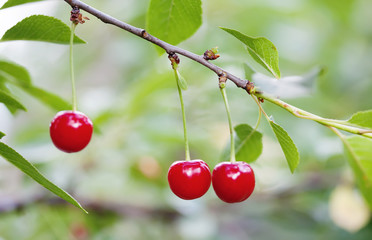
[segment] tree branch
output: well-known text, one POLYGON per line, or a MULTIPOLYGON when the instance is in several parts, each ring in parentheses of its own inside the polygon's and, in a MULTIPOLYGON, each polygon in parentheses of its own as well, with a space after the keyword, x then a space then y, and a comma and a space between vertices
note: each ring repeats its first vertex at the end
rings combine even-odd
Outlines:
POLYGON ((131 33, 152 43, 164 49, 168 54, 172 53, 176 53, 182 55, 199 63, 203 65, 213 71, 218 75, 225 73, 227 78, 236 84, 236 86, 247 90, 247 86, 252 86, 248 80, 244 80, 228 72, 204 59, 202 56, 180 48, 163 41, 147 33, 145 29, 141 29, 121 21, 94 8, 78 0, 63 0, 73 7, 76 6, 85 11, 93 15, 105 23, 114 25, 131 33))
POLYGON ((264 99, 275 104, 293 114, 294 116, 305 119, 312 120, 326 126, 334 127, 351 133, 361 135, 372 139, 371 129, 364 129, 352 125, 346 121, 323 118, 288 104, 275 97, 262 93, 264 92, 257 91, 253 83, 247 80, 242 79, 234 75, 211 63, 202 56, 183 49, 170 44, 157 38, 146 32, 146 30, 138 28, 117 19, 94 8, 78 0, 63 0, 72 7, 78 6, 77 7, 93 15, 105 23, 114 25, 152 43, 164 49, 169 54, 177 53, 201 64, 213 71, 219 76, 224 75, 230 80, 236 84, 236 86, 245 89, 250 94, 254 95, 260 99, 264 99))

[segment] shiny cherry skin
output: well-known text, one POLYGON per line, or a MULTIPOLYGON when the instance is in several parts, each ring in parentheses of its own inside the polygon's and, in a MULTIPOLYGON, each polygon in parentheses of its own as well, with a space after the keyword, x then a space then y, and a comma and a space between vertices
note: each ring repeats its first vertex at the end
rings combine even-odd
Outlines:
POLYGON ((220 162, 214 169, 212 175, 212 184, 215 192, 218 197, 223 201, 229 203, 234 203, 241 202, 247 199, 252 193, 255 187, 255 177, 254 172, 250 166, 250 165, 244 162, 220 162))
POLYGON ((177 161, 173 163, 170 167, 168 171, 168 179, 169 185, 173 193, 182 199, 186 200, 190 200, 198 198, 204 195, 208 190, 211 184, 211 174, 210 170, 208 166, 203 160, 197 159, 198 160, 182 161, 177 161))
POLYGON ((80 151, 86 147, 90 141, 92 135, 93 129, 93 125, 90 119, 84 114, 80 112, 76 111, 61 111, 56 114, 52 121, 50 125, 50 136, 55 146, 62 151, 69 153, 77 152, 80 151))

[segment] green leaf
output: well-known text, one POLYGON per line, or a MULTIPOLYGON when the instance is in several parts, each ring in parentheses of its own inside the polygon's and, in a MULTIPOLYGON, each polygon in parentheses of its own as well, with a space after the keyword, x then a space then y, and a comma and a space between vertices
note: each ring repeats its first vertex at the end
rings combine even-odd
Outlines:
POLYGON ((40 173, 30 162, 25 159, 18 153, 14 150, 5 144, 0 141, 0 155, 5 159, 14 165, 37 182, 50 191, 63 199, 77 207, 87 213, 87 212, 73 197, 63 190, 51 182, 40 173))
MULTIPOLYGON (((22 87, 27 87, 31 85, 31 79, 29 74, 27 70, 23 67, 15 63, 7 61, 1 60, 0 61, 0 75, 7 76, 11 76, 12 83, 22 87)), ((10 80, 10 79, 6 77, 3 78, 8 81, 10 80)))
POLYGON ((372 140, 370 139, 359 136, 352 136, 348 138, 347 137, 345 147, 345 151, 348 157, 349 163, 354 173, 357 184, 361 192, 369 205, 370 209, 372 209, 372 140))
POLYGON ((293 173, 297 167, 299 163, 299 155, 298 150, 296 146, 285 130, 280 126, 272 121, 269 121, 270 125, 274 132, 278 140, 281 147, 286 158, 291 171, 293 173))
POLYGON ((0 9, 3 9, 19 5, 33 2, 41 1, 43 0, 8 0, 8 1, 4 3, 4 4, 0 9))
POLYGON ((13 95, 2 90, 0 90, 0 102, 4 103, 8 108, 14 109, 18 109, 26 111, 28 110, 13 96, 13 95))
MULTIPOLYGON (((262 151, 262 135, 259 131, 254 131, 252 127, 246 124, 242 124, 235 126, 234 130, 236 134, 234 139, 235 147, 235 156, 237 161, 242 161, 250 163, 255 161, 261 155, 262 151)), ((225 148, 222 155, 221 160, 224 161, 229 161, 230 155, 230 143, 225 148)))
POLYGON ((73 108, 72 107, 70 103, 58 96, 54 94, 40 88, 33 86, 29 86, 31 87, 24 88, 22 89, 46 105, 55 110, 58 111, 69 109, 73 108))
POLYGON ((151 0, 148 12, 147 11, 146 27, 149 33, 166 42, 175 45, 185 40, 194 34, 201 25, 202 21, 202 15, 201 0, 151 0))
POLYGON ((272 73, 275 78, 280 78, 279 61, 278 51, 273 43, 267 39, 263 37, 259 37, 255 38, 247 36, 235 30, 230 29, 226 28, 220 28, 229 33, 245 44, 249 53, 256 62, 258 63, 271 73, 272 73))
POLYGON ((9 90, 5 84, 6 80, 6 79, 0 72, 0 90, 2 90, 6 92, 9 92, 9 90))
POLYGON ((371 128, 372 130, 372 110, 367 110, 369 111, 364 111, 355 113, 348 121, 348 122, 362 127, 371 128))
POLYGON ((6 135, 4 133, 0 131, 0 139, 6 135))
MULTIPOLYGON (((1 41, 26 40, 37 41, 42 41, 61 44, 69 44, 71 31, 69 27, 64 23, 58 19, 52 17, 41 15, 34 15, 24 19, 20 22, 7 31, 2 37, 1 41)), ((74 39, 74 43, 86 43, 75 35, 74 39)))

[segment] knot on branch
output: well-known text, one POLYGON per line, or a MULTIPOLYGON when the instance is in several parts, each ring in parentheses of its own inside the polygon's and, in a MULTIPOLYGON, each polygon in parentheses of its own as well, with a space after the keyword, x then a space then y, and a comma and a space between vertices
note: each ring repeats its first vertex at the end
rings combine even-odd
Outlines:
POLYGON ((170 52, 168 56, 168 58, 171 62, 171 65, 173 69, 177 69, 178 64, 180 63, 180 60, 177 54, 173 52, 170 52))
POLYGON ((147 38, 149 35, 145 29, 144 28, 141 32, 141 34, 143 38, 147 38))
POLYGON ((253 82, 249 81, 248 81, 245 87, 245 91, 246 90, 248 94, 252 94, 252 93, 256 92, 256 89, 253 82))
POLYGON ((218 49, 216 46, 215 48, 213 48, 204 52, 203 57, 206 60, 215 60, 221 56, 218 53, 217 55, 218 49))
MULTIPOLYGON (((254 94, 262 94, 262 92, 257 90, 257 88, 255 87, 253 82, 249 81, 247 81, 247 83, 245 87, 244 88, 247 92, 247 93, 251 95, 254 94)), ((264 99, 260 97, 257 97, 257 98, 262 104, 264 101, 264 99)))
POLYGON ((80 13, 80 10, 78 6, 73 6, 71 12, 70 21, 72 22, 76 25, 80 23, 81 24, 85 23, 85 20, 91 20, 87 17, 83 17, 82 13, 80 13))
POLYGON ((225 72, 221 71, 219 74, 219 85, 220 89, 221 89, 225 88, 227 79, 227 74, 225 72))

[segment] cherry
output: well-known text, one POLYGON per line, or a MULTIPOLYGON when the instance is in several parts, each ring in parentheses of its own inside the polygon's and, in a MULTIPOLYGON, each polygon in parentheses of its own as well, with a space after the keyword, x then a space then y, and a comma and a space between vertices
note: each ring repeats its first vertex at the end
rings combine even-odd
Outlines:
POLYGON ((80 151, 87 146, 90 141, 92 135, 93 129, 93 125, 90 119, 84 114, 80 112, 76 111, 61 111, 56 114, 52 121, 50 125, 50 135, 53 142, 56 147, 62 151, 69 153, 76 152, 80 151))
POLYGON ((168 174, 168 181, 171 189, 174 194, 181 198, 185 200, 190 200, 198 198, 204 195, 208 190, 211 184, 211 174, 210 170, 208 166, 203 160, 197 159, 198 160, 182 161, 177 161, 172 164, 169 169, 168 174))
POLYGON ((244 162, 220 162, 214 169, 212 175, 212 184, 215 192, 218 197, 223 201, 228 203, 232 203, 241 202, 247 199, 252 193, 254 189, 255 185, 255 178, 254 173, 250 165, 244 162))

